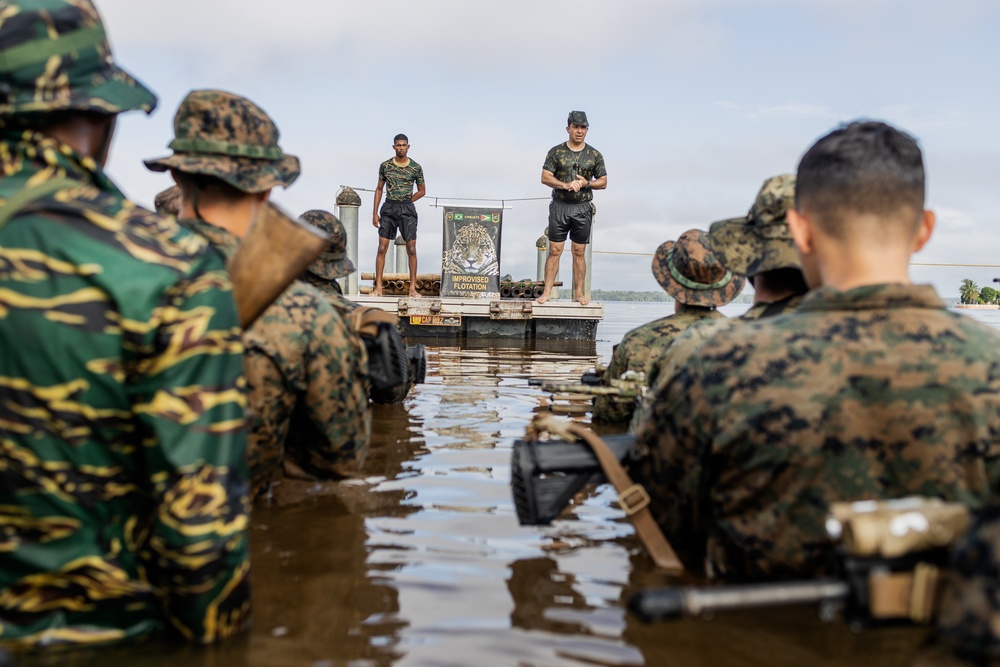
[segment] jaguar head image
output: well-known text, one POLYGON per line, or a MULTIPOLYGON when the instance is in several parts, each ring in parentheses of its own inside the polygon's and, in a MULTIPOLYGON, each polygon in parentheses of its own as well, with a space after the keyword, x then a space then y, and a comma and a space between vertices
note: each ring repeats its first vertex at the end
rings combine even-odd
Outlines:
POLYGON ((471 223, 464 226, 457 232, 455 240, 450 249, 444 255, 444 271, 454 274, 479 275, 498 275, 499 271, 498 258, 493 238, 485 227, 477 223, 471 223))

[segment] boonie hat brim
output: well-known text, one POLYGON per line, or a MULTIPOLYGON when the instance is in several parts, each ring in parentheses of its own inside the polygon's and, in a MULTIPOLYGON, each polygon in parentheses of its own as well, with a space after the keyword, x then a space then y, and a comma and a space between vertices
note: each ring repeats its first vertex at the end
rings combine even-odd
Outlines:
POLYGON ((750 224, 746 217, 719 220, 710 226, 709 235, 714 252, 725 266, 733 272, 747 276, 755 276, 760 273, 785 268, 800 268, 800 262, 787 224, 781 223, 750 224))
POLYGON ((349 275, 355 272, 356 268, 353 262, 349 258, 345 257, 334 259, 329 259, 330 253, 324 253, 309 266, 307 270, 311 273, 322 278, 329 280, 335 280, 349 275))
POLYGON ((208 175, 218 178, 239 190, 248 193, 262 192, 277 186, 289 187, 297 178, 300 172, 300 163, 298 158, 287 154, 280 161, 270 161, 247 157, 182 153, 176 153, 171 156, 143 161, 145 166, 152 171, 162 172, 172 168, 184 173, 208 175))
POLYGON ((676 300, 687 305, 709 307, 718 307, 730 302, 744 289, 745 277, 729 271, 724 279, 710 285, 699 284, 684 277, 676 267, 673 256, 674 241, 669 241, 660 245, 653 258, 653 273, 661 287, 676 300))

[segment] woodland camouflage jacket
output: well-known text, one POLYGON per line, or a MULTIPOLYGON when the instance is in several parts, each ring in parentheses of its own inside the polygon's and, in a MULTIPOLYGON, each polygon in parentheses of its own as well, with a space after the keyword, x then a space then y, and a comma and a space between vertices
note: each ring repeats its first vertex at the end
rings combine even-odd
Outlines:
POLYGON ((0 199, 5 204, 22 190, 57 178, 69 181, 58 192, 31 203, 0 229, 0 642, 19 647, 113 642, 140 638, 170 625, 192 641, 207 642, 235 633, 249 620, 245 403, 240 333, 229 281, 221 258, 204 240, 127 201, 93 161, 41 134, 9 131, 0 135, 0 199))
MULTIPOLYGON (((344 320, 314 288, 296 280, 244 334, 246 371, 249 395, 249 460, 252 499, 262 498, 271 484, 286 474, 315 479, 343 478, 357 471, 367 452, 372 431, 368 398, 367 355, 364 345, 344 320)), ((180 222, 204 236, 226 256, 238 247, 238 239, 228 231, 203 221, 185 219, 180 222)))
POLYGON ((728 579, 759 579, 831 574, 836 564, 833 546, 825 532, 826 515, 831 502, 924 495, 977 505, 987 500, 1000 481, 1000 339, 994 330, 947 310, 930 286, 892 284, 861 287, 841 292, 826 287, 811 291, 792 313, 734 326, 715 333, 673 378, 653 392, 649 416, 634 428, 642 459, 632 472, 651 494, 654 515, 676 548, 687 553, 689 565, 697 569, 706 558, 713 573, 728 579))

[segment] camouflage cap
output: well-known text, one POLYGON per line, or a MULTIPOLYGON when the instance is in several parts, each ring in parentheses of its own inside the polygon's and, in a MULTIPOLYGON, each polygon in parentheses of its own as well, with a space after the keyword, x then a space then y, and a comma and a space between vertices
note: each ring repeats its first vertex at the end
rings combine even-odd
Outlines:
POLYGON ((319 228, 329 235, 330 241, 327 251, 320 255, 307 269, 311 273, 324 279, 331 280, 343 277, 355 272, 356 268, 352 261, 346 257, 347 243, 347 236, 344 226, 335 215, 323 210, 310 210, 301 215, 301 219, 319 228))
POLYGON ((568 116, 567 125, 577 125, 583 127, 589 127, 589 124, 586 113, 582 111, 571 111, 568 116))
POLYGON ((707 233, 700 230, 689 230, 680 236, 676 242, 669 241, 659 245, 652 262, 653 275, 664 289, 679 302, 695 306, 723 306, 739 294, 745 283, 745 278, 726 269, 714 253, 707 233))
POLYGON ((113 62, 109 43, 98 11, 90 0, 4 0, 0 5, 0 116, 7 118, 29 114, 33 115, 66 110, 92 111, 111 114, 138 109, 150 112, 156 107, 156 95, 113 62))
POLYGON ((784 174, 766 179, 746 217, 723 220, 712 224, 709 233, 713 247, 722 262, 732 271, 748 276, 755 276, 760 273, 785 268, 800 268, 800 262, 786 220, 787 211, 794 206, 795 174, 784 174))
POLYGON ((186 173, 214 176, 243 192, 259 193, 281 184, 286 188, 298 177, 300 170, 298 158, 284 153, 278 144, 279 131, 272 119, 256 104, 235 94, 218 90, 197 90, 189 92, 180 105, 174 117, 175 136, 168 146, 175 152, 172 156, 144 161, 148 169, 155 171, 174 169, 186 173))

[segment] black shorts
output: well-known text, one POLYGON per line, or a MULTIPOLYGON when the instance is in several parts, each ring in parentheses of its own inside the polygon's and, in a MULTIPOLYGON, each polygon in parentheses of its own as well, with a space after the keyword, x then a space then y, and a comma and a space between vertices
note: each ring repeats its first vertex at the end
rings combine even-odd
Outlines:
POLYGON ((417 234, 417 225, 418 219, 414 204, 410 201, 400 201, 386 200, 383 204, 380 211, 380 224, 378 233, 380 237, 392 240, 396 237, 398 229, 405 241, 415 241, 417 234))
POLYGON ((593 212, 593 207, 590 201, 578 203, 567 203, 554 199, 550 203, 549 214, 548 237, 551 242, 564 243, 569 235, 573 243, 586 244, 590 243, 593 212))

